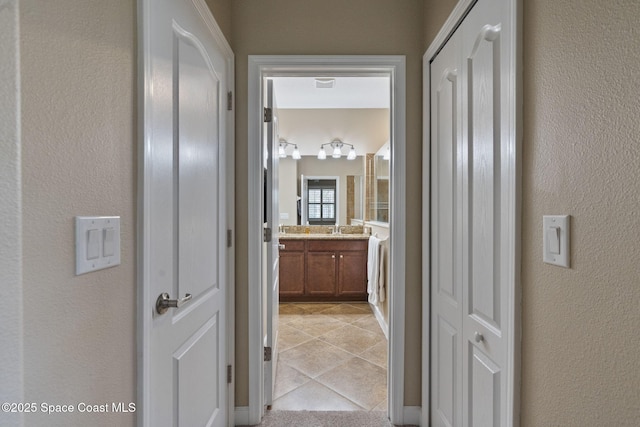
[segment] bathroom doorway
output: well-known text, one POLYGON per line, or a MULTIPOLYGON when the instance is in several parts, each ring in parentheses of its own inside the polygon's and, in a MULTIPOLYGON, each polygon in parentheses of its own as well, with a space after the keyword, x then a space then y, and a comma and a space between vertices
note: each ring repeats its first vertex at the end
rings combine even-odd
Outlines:
MULTIPOLYGON (((374 150, 363 148, 363 179, 367 179, 366 162, 372 163, 379 151, 384 157, 384 150, 389 150, 387 179, 390 197, 386 208, 392 212, 387 227, 388 233, 394 237, 389 240, 390 257, 389 268, 390 276, 388 321, 389 331, 388 415, 394 423, 403 423, 404 364, 404 223, 405 200, 404 194, 405 178, 403 174, 405 161, 404 76, 404 57, 397 56, 365 57, 327 57, 293 56, 289 57, 249 56, 249 140, 261 140, 263 112, 262 91, 267 79, 292 78, 311 78, 321 84, 344 77, 357 78, 387 78, 390 103, 388 111, 389 132, 388 145, 384 148, 385 141, 374 150)), ((261 283, 262 238, 263 234, 262 202, 261 196, 263 155, 262 148, 249 151, 249 210, 258 213, 250 222, 249 235, 249 283, 256 287, 255 292, 250 290, 249 324, 250 332, 250 378, 249 415, 251 419, 260 419, 264 410, 264 395, 263 334, 265 323, 266 303, 261 283)), ((333 154, 337 148, 341 149, 346 162, 354 147, 358 152, 358 147, 350 142, 349 136, 333 135, 317 143, 309 157, 319 157, 323 148, 333 154)), ((295 141, 284 139, 284 150, 296 150, 304 157, 299 138, 295 136, 295 141)), ((297 193, 295 209, 284 211, 278 220, 298 221, 297 193)), ((279 100, 279 129, 283 128, 282 100, 279 100)), ((359 211, 367 211, 366 202, 373 200, 365 194, 365 207, 359 211)), ((366 218, 362 218, 363 226, 368 226, 366 218)), ((353 310, 364 307, 353 306, 353 310)), ((296 173, 296 187, 299 178, 296 173)), ((376 176, 370 173, 370 180, 376 176)))
MULTIPOLYGON (((312 411, 361 410, 387 413, 388 306, 387 289, 389 279, 385 277, 376 281, 376 296, 368 295, 368 258, 367 247, 372 233, 386 242, 389 236, 388 213, 389 155, 377 162, 366 162, 390 146, 390 78, 386 76, 368 76, 330 77, 318 76, 270 78, 278 108, 272 115, 277 118, 279 174, 276 191, 279 207, 278 224, 279 248, 279 308, 277 338, 273 351, 278 351, 273 390, 265 389, 271 410, 301 410, 312 411), (365 179, 368 171, 371 176, 379 175, 381 179, 365 179)), ((387 246, 383 258, 389 259, 387 246)))

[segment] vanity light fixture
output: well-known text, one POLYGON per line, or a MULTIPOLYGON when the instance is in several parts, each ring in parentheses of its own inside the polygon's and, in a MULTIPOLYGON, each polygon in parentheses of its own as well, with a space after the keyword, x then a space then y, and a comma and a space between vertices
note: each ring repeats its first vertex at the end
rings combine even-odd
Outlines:
POLYGON ((325 146, 330 146, 332 150, 332 158, 341 158, 342 154, 342 146, 349 146, 350 150, 347 156, 347 160, 356 160, 356 154, 355 147, 351 144, 345 143, 338 139, 335 139, 329 143, 322 144, 319 152, 317 158, 321 160, 326 159, 327 155, 325 150, 325 146))
POLYGON ((279 148, 278 150, 280 159, 281 158, 287 158, 286 149, 289 145, 294 147, 294 149, 292 153, 292 159, 297 160, 301 159, 301 155, 299 150, 297 146, 297 144, 290 143, 283 139, 279 139, 279 148))

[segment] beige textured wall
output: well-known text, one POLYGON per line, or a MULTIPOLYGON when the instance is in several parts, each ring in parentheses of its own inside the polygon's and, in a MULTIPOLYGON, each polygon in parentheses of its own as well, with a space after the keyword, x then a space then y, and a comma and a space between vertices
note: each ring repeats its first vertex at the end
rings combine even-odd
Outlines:
POLYGON ((214 16, 214 18, 224 35, 227 41, 231 45, 232 42, 231 37, 231 0, 204 0, 214 16))
MULTIPOLYGON (((592 0, 580 1, 524 0, 523 78, 524 88, 522 278, 522 369, 521 414, 522 426, 636 426, 640 417, 640 367, 638 329, 640 322, 640 246, 638 242, 640 235, 640 143, 640 108, 639 103, 640 40, 637 23, 640 19, 640 3, 634 0, 592 0), (543 214, 572 214, 572 269, 565 269, 543 264, 541 258, 541 227, 543 214)), ((444 4, 435 0, 426 0, 425 8, 426 25, 441 26, 449 12, 435 10, 444 4)), ((425 29, 426 47, 438 31, 425 29)))
MULTIPOLYGON (((67 404, 136 401, 136 310, 135 254, 136 148, 136 2, 132 0, 66 0, 50 1, 22 0, 21 5, 22 99, 24 231, 24 339, 25 401, 67 404), (74 219, 75 215, 121 215, 122 265, 75 277, 74 219)), ((25 416, 25 425, 34 426, 131 426, 135 425, 135 414, 58 414, 54 416, 40 413, 25 416)))
MULTIPOLYGON (((0 0, 0 70, 0 268, 0 282, 3 296, 0 301, 0 402, 23 402, 23 313, 21 229, 20 122, 19 67, 19 13, 17 0, 0 0)), ((0 425, 9 427, 22 426, 22 414, 0 413, 0 425)))
POLYGON ((407 327, 406 346, 405 405, 420 405, 420 318, 421 244, 420 240, 421 214, 419 209, 421 197, 421 75, 423 0, 351 0, 347 2, 339 0, 243 0, 232 2, 232 46, 236 55, 236 187, 237 191, 236 220, 237 228, 236 249, 237 270, 236 317, 236 363, 237 383, 236 406, 248 405, 247 312, 247 209, 246 202, 247 182, 247 55, 252 54, 354 54, 407 55, 407 199, 413 202, 409 206, 406 222, 408 237, 406 244, 407 261, 406 306, 407 327))
POLYGON ((524 1, 524 76, 523 279, 522 416, 524 426, 555 425, 578 426, 595 425, 632 426, 640 421, 640 340, 637 335, 640 322, 640 143, 639 75, 640 71, 640 4, 635 0, 592 0, 559 2, 548 0, 524 1), (541 226, 543 214, 572 214, 571 270, 541 263, 541 226))
POLYGON ((458 2, 458 0, 424 0, 424 20, 423 33, 424 37, 423 42, 423 53, 427 50, 430 44, 440 30, 442 26, 458 2))

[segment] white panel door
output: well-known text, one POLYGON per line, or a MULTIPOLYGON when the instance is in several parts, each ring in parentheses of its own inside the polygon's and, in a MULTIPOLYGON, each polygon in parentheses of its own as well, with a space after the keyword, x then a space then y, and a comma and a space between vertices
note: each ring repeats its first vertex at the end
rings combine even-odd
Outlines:
POLYGON ((514 36, 507 18, 509 2, 502 0, 479 0, 431 64, 432 244, 432 268, 431 279, 432 311, 431 321, 432 337, 432 424, 450 426, 508 426, 512 424, 513 387, 509 387, 508 372, 513 379, 513 357, 512 326, 515 282, 514 267, 516 186, 515 171, 516 167, 513 106, 508 97, 514 80, 511 50, 514 36))
POLYGON ((143 350, 142 379, 143 400, 142 426, 223 426, 227 423, 226 370, 226 251, 225 238, 226 222, 224 153, 227 74, 227 52, 218 44, 201 13, 191 1, 159 0, 144 4, 144 91, 144 123, 142 235, 142 294, 143 350), (177 306, 158 311, 157 300, 164 293, 177 306))
POLYGON ((431 258, 432 271, 431 294, 432 307, 431 314, 431 336, 436 345, 431 345, 431 356, 432 426, 460 426, 462 419, 462 319, 463 315, 462 264, 462 169, 460 76, 459 33, 456 32, 431 64, 431 173, 432 220, 431 234, 432 242, 431 258))
POLYGON ((279 280, 279 237, 278 233, 279 217, 279 186, 278 182, 279 174, 279 143, 277 105, 272 80, 266 80, 265 106, 271 110, 271 120, 265 123, 264 130, 264 142, 267 155, 266 192, 266 209, 267 215, 266 227, 270 228, 272 233, 271 240, 265 243, 266 247, 266 315, 264 343, 266 347, 271 349, 271 359, 265 361, 265 378, 264 382, 265 392, 265 405, 271 405, 273 400, 278 353, 279 280))
POLYGON ((464 197, 467 204, 465 210, 465 237, 463 242, 465 258, 464 291, 464 320, 463 374, 468 390, 465 396, 465 426, 507 426, 506 408, 507 400, 506 370, 508 361, 507 337, 510 332, 506 317, 512 282, 506 270, 510 264, 509 241, 515 237, 509 234, 509 202, 516 204, 509 196, 510 184, 509 168, 514 169, 514 163, 507 133, 502 131, 503 125, 509 122, 510 114, 501 95, 509 90, 508 56, 505 49, 504 16, 501 12, 503 2, 498 0, 481 0, 471 11, 465 20, 462 43, 465 77, 462 86, 464 108, 465 150, 467 158, 464 197))

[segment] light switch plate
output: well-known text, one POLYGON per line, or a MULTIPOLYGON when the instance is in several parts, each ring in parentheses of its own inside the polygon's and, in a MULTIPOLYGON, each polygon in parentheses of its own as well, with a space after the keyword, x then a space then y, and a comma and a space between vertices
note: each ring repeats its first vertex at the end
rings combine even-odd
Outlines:
POLYGON ((545 215, 543 218, 543 262, 550 264, 570 268, 570 215, 545 215))
POLYGON ((119 265, 121 263, 120 256, 120 216, 103 216, 95 217, 77 216, 75 219, 76 255, 76 275, 81 275, 86 273, 119 265))

